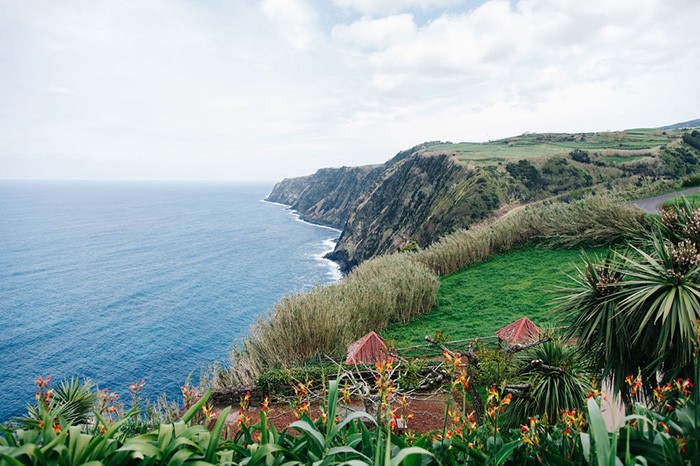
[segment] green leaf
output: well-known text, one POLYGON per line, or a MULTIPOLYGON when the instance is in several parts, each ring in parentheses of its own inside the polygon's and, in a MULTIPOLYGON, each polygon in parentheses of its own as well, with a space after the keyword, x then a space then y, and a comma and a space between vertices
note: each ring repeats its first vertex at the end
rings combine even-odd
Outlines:
POLYGON ((370 415, 364 411, 356 411, 351 413, 342 420, 333 430, 332 434, 334 436, 347 425, 347 424, 356 419, 363 418, 370 420, 374 424, 376 425, 376 422, 373 416, 370 415))
POLYGON ((160 457, 161 451, 158 447, 150 443, 142 441, 131 440, 116 451, 126 451, 138 453, 142 457, 151 457, 156 459, 160 457))
POLYGON ((183 449, 183 450, 178 451, 172 456, 167 464, 169 466, 181 466, 189 459, 195 454, 191 451, 183 449))
POLYGON ((249 464, 254 464, 259 461, 265 456, 269 455, 276 452, 287 453, 289 452, 283 447, 279 445, 273 444, 265 444, 259 446, 249 460, 249 464))
POLYGON ((207 449, 205 455, 205 460, 209 462, 213 462, 215 458, 215 453, 221 437, 221 433, 228 415, 231 410, 230 406, 222 410, 212 430, 207 449))
POLYGON ((369 463, 371 463, 371 459, 362 453, 348 446, 340 446, 331 448, 326 452, 326 456, 332 456, 340 454, 345 454, 356 455, 367 461, 369 463))
POLYGON ((504 464, 511 455, 515 448, 517 448, 522 442, 521 440, 517 440, 503 445, 496 453, 494 459, 496 465, 504 464))
POLYGON ((202 407, 208 400, 211 394, 212 389, 208 389, 203 395, 199 401, 192 406, 190 408, 186 413, 182 416, 181 421, 188 423, 202 407))
POLYGON ((323 452, 325 443, 324 438, 318 430, 312 424, 307 421, 302 420, 298 420, 288 426, 288 429, 294 428, 304 433, 308 434, 308 438, 312 439, 318 447, 321 453, 323 452))
POLYGON ((434 457, 434 455, 428 451, 422 448, 418 447, 411 447, 402 449, 395 457, 391 458, 390 463, 391 466, 397 466, 401 464, 406 458, 412 455, 422 455, 432 457, 434 457))

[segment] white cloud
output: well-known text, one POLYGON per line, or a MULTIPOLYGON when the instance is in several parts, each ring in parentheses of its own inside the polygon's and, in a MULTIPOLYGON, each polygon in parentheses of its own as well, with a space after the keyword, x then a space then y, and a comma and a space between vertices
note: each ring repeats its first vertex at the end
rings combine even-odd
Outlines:
POLYGON ((335 26, 334 37, 374 50, 356 57, 367 65, 373 74, 372 82, 381 90, 404 88, 407 92, 452 93, 454 89, 480 85, 506 87, 513 93, 552 89, 559 85, 592 80, 613 80, 622 83, 629 77, 642 73, 650 73, 686 59, 688 53, 700 47, 700 41, 694 31, 692 16, 700 10, 695 6, 692 13, 669 15, 665 5, 654 1, 638 2, 587 2, 584 7, 572 7, 570 2, 527 0, 514 5, 505 0, 490 0, 471 12, 456 14, 444 14, 422 27, 409 23, 407 15, 375 20, 361 19, 349 25, 335 26))
POLYGON ((350 24, 340 24, 335 26, 332 30, 332 36, 334 39, 344 43, 357 45, 363 48, 374 49, 384 49, 396 44, 409 42, 413 40, 417 29, 411 14, 402 14, 376 19, 372 19, 365 17, 350 24))
POLYGON ((315 24, 316 16, 313 10, 302 0, 263 0, 261 4, 262 11, 267 18, 277 26, 282 34, 294 48, 301 50, 305 49, 312 45, 315 33, 315 24))
POLYGON ((396 14, 410 10, 427 10, 433 8, 446 8, 460 4, 458 0, 333 0, 333 4, 346 11, 351 11, 358 12, 364 15, 376 16, 396 14))

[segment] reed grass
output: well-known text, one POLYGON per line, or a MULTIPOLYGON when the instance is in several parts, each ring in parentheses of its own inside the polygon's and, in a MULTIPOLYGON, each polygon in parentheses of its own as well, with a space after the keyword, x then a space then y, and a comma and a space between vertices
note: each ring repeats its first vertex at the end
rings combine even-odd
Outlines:
POLYGON ((416 254, 391 254, 366 261, 338 283, 326 286, 319 286, 308 292, 285 296, 265 315, 260 317, 251 328, 248 336, 242 343, 242 350, 232 354, 233 364, 239 366, 237 379, 249 379, 270 368, 282 368, 300 364, 310 357, 319 354, 343 357, 348 343, 369 331, 382 329, 390 322, 407 322, 414 317, 430 310, 435 303, 439 282, 438 276, 416 260, 416 254))
POLYGON ((517 245, 531 241, 557 248, 570 248, 583 246, 598 247, 609 245, 623 240, 642 236, 650 228, 643 212, 629 207, 625 202, 606 195, 588 197, 568 203, 546 202, 524 207, 494 221, 483 222, 467 230, 459 230, 443 238, 419 253, 417 259, 441 276, 450 274, 482 261, 494 254, 506 251, 517 245))

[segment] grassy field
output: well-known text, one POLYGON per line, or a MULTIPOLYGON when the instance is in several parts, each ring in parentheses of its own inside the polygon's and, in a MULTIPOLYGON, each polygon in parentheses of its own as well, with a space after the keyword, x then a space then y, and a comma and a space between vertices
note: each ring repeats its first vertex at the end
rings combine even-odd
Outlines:
MULTIPOLYGON (((458 143, 438 144, 428 147, 431 152, 448 152, 456 155, 461 159, 486 164, 520 159, 570 153, 574 148, 593 152, 616 151, 623 155, 625 151, 651 150, 669 142, 678 137, 675 132, 650 129, 636 129, 626 131, 591 133, 566 134, 564 133, 528 134, 485 143, 458 143)), ((640 156, 631 152, 632 156, 640 156)))
MULTIPOLYGON (((437 329, 443 332, 452 340, 493 335, 496 330, 526 315, 538 326, 554 325, 557 320, 551 311, 552 288, 567 281, 567 274, 575 274, 575 264, 580 264, 580 250, 550 250, 534 248, 522 248, 510 252, 497 255, 489 260, 442 278, 436 308, 405 325, 393 324, 382 332, 382 337, 394 339, 399 347, 424 343, 424 336, 434 334, 437 329)), ((605 252, 602 250, 589 250, 588 252, 605 252)))
MULTIPOLYGON (((693 193, 685 196, 686 199, 694 209, 700 207, 700 193, 693 193)), ((671 206, 676 204, 682 202, 682 197, 684 196, 680 196, 665 202, 663 206, 671 206)))

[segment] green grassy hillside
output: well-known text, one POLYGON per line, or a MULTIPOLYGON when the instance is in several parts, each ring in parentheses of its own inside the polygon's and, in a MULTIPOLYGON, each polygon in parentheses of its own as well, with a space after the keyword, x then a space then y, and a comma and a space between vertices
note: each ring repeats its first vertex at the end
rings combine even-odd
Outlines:
POLYGON ((680 138, 680 133, 655 129, 635 129, 623 131, 573 134, 563 133, 526 134, 485 143, 442 143, 429 146, 428 151, 438 153, 450 153, 462 160, 479 163, 492 163, 555 155, 564 155, 575 149, 597 153, 604 157, 616 157, 607 161, 611 162, 630 161, 637 159, 646 153, 655 154, 662 145, 668 144, 680 138))
MULTIPOLYGON (((528 247, 497 255, 484 262, 442 278, 435 309, 404 325, 392 324, 382 332, 382 337, 394 339, 399 347, 424 343, 424 335, 433 335, 437 329, 443 332, 452 340, 493 335, 496 330, 526 315, 539 326, 553 325, 557 323, 556 316, 552 315, 550 303, 553 296, 550 291, 567 280, 567 274, 574 274, 580 261, 581 250, 551 250, 528 247)), ((590 253, 604 250, 586 250, 590 253)))

